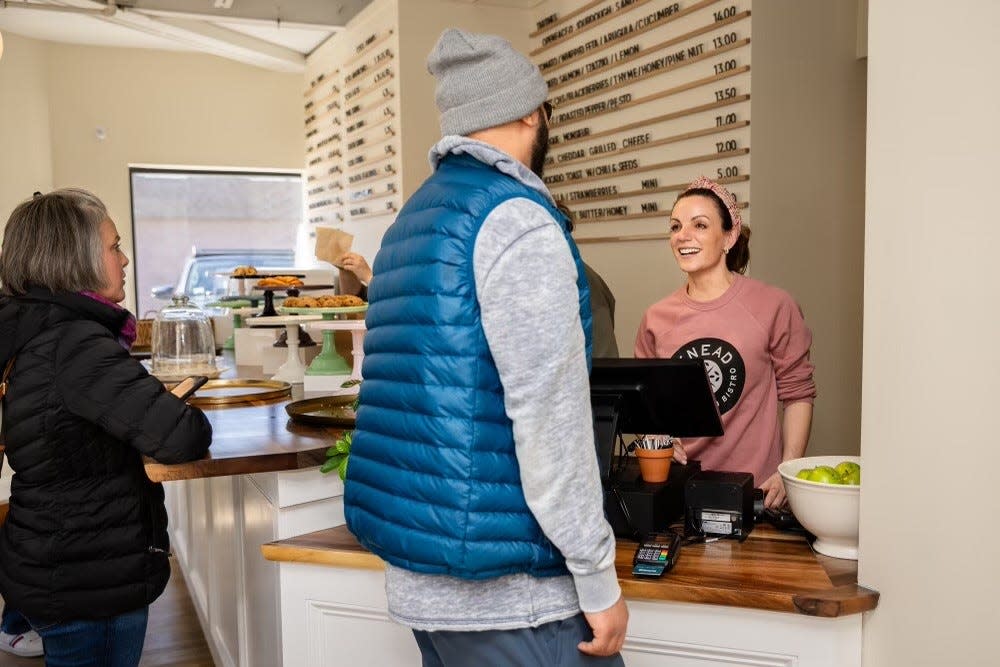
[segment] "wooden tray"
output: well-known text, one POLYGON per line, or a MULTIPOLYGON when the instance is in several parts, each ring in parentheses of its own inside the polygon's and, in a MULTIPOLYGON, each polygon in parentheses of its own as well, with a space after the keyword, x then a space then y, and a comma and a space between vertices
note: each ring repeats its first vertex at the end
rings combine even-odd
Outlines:
POLYGON ((329 396, 296 401, 285 406, 286 411, 292 420, 299 423, 321 426, 338 426, 354 428, 355 424, 355 415, 352 405, 358 394, 344 394, 346 395, 329 396))
POLYGON ((286 382, 271 380, 230 379, 210 380, 200 388, 187 400, 190 404, 201 407, 231 405, 278 399, 289 396, 291 392, 291 385, 286 382))

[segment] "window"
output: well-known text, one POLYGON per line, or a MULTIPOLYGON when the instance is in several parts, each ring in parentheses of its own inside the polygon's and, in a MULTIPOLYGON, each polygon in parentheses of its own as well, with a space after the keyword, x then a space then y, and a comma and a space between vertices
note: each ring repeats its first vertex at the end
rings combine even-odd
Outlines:
POLYGON ((271 173, 204 171, 178 169, 132 168, 130 174, 135 255, 132 266, 135 279, 138 315, 147 316, 163 307, 174 293, 184 293, 202 306, 227 293, 227 275, 236 265, 251 264, 257 266, 294 267, 296 238, 303 215, 303 182, 300 173, 271 173))

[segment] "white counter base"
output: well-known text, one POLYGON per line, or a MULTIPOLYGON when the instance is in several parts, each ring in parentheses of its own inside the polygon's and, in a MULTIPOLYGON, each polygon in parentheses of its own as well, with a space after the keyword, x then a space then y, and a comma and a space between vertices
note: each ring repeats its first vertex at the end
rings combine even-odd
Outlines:
POLYGON ((336 474, 321 475, 315 467, 302 470, 171 482, 165 484, 172 550, 184 575, 208 645, 217 667, 282 667, 282 648, 279 574, 277 564, 263 559, 260 549, 261 544, 343 524, 343 485, 336 474))
MULTIPOLYGON (((629 667, 698 667, 743 665, 757 667, 861 667, 861 614, 829 619, 786 613, 687 603, 629 600, 630 625, 622 656, 629 667)), ((410 630, 392 622, 387 615, 383 571, 288 562, 280 564, 281 607, 284 665, 300 667, 346 667, 365 664, 387 667, 420 665, 420 655, 410 630)))

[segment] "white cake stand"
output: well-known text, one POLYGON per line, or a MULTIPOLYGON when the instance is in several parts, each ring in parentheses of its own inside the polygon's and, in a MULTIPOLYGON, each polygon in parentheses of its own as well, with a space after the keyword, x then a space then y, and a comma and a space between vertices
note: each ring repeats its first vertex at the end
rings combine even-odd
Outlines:
MULTIPOLYGON (((336 320, 324 319, 310 325, 310 329, 327 330, 346 330, 351 331, 352 339, 353 367, 350 379, 362 380, 361 371, 364 354, 363 347, 363 342, 366 331, 365 320, 336 320)), ((323 373, 315 373, 319 375, 323 373)))
POLYGON ((272 379, 288 382, 294 384, 302 384, 306 367, 299 357, 299 325, 306 322, 313 322, 321 320, 322 316, 296 315, 276 316, 246 318, 245 325, 253 327, 281 325, 286 325, 288 356, 286 362, 278 368, 272 379))

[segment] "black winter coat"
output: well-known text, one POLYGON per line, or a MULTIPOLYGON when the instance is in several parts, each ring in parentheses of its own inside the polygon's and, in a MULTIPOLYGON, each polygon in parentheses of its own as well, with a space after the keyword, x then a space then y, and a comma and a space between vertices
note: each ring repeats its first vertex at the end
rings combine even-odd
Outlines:
POLYGON ((144 472, 142 454, 168 464, 203 458, 211 441, 211 427, 203 413, 171 395, 116 340, 127 313, 81 295, 33 288, 25 296, 0 298, 0 371, 16 357, 3 406, 2 438, 14 475, 11 486, 10 511, 0 533, 0 592, 7 604, 34 619, 56 622, 110 617, 146 606, 161 594, 169 577, 167 522, 162 485, 150 482, 144 472))

